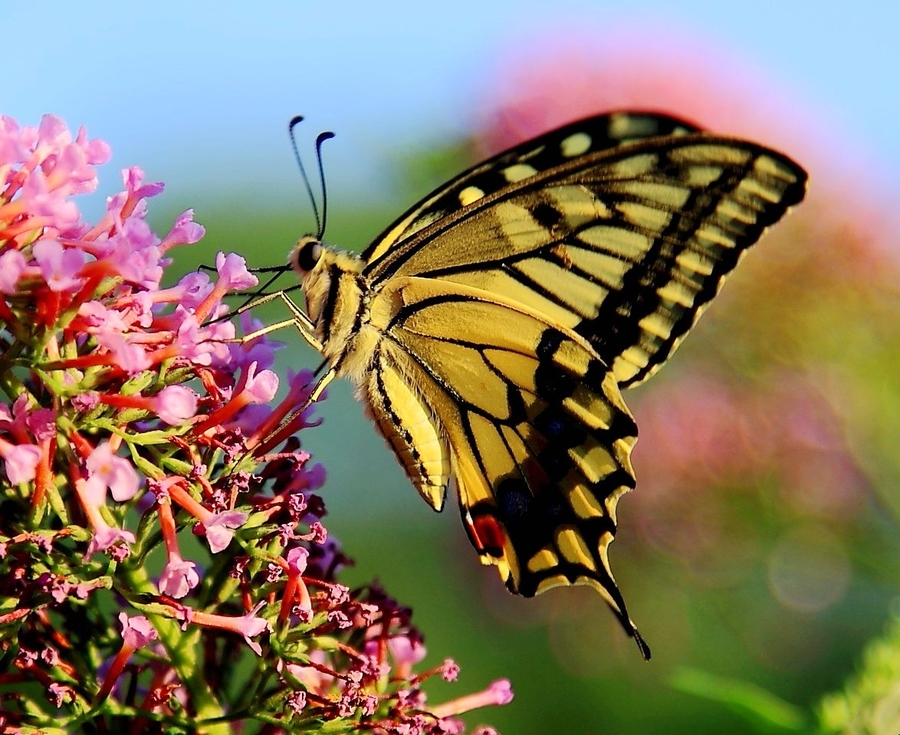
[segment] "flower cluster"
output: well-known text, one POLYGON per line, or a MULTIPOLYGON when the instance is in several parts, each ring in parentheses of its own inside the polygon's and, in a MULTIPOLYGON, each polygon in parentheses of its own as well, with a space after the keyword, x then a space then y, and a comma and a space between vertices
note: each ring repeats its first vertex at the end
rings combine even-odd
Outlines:
POLYGON ((426 652, 408 611, 375 586, 350 591, 335 576, 348 561, 321 522, 326 510, 315 492, 325 477, 292 434, 314 423, 308 403, 313 375, 305 371, 289 377, 289 390, 276 401, 279 380, 273 368, 275 345, 245 313, 239 336, 224 299, 229 293, 253 288, 257 282, 238 255, 217 255, 216 278, 193 272, 168 288, 161 285, 171 248, 196 243, 204 233, 188 210, 161 239, 146 223, 147 200, 163 191, 134 167, 123 172, 125 191, 109 199, 105 214, 95 226, 84 222, 71 197, 97 187, 95 167, 109 159, 109 147, 80 131, 74 139, 61 120, 47 115, 36 129, 0 116, 0 605, 0 733, 121 729, 114 722, 128 719, 131 731, 249 732, 251 722, 270 733, 285 729, 414 733, 463 732, 458 714, 476 707, 510 701, 507 682, 443 705, 427 706, 421 684, 432 675, 456 678, 452 661, 418 674, 414 669, 426 652))

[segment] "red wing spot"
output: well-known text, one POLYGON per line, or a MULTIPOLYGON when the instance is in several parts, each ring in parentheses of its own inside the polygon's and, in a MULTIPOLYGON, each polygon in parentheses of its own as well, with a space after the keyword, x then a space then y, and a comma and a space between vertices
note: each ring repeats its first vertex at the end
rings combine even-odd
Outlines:
POLYGON ((505 533, 501 525, 494 516, 485 514, 467 520, 471 538, 479 554, 486 555, 496 558, 502 558, 504 554, 504 547, 505 533))

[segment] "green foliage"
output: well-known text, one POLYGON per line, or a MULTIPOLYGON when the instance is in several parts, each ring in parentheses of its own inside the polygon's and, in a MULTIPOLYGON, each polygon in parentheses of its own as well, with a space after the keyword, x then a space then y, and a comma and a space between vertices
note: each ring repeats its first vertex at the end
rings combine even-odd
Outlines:
POLYGON ((808 719, 802 710, 784 701, 761 687, 738 679, 718 676, 691 667, 680 667, 672 674, 671 683, 673 687, 681 691, 721 703, 739 714, 763 733, 804 731, 808 719))
POLYGON ((864 649, 860 666, 857 672, 848 679, 842 690, 824 697, 817 708, 820 724, 823 732, 847 735, 885 735, 900 732, 900 619, 895 618, 891 622, 886 633, 880 638, 872 641, 864 649))

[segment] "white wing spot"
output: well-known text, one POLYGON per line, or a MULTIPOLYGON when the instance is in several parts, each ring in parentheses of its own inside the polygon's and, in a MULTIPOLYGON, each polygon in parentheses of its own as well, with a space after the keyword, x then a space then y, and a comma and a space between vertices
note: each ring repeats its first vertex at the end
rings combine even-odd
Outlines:
POLYGON ((669 301, 686 309, 692 308, 694 303, 695 293, 684 286, 671 281, 663 287, 657 290, 657 293, 661 299, 669 301))
POLYGON ((676 257, 676 262, 682 269, 694 272, 703 276, 709 276, 713 272, 715 263, 712 259, 694 251, 690 250, 685 250, 676 257))
POLYGON ((767 186, 761 181, 748 176, 742 180, 738 186, 738 190, 742 192, 762 199, 766 201, 774 203, 779 201, 781 197, 781 189, 774 186, 767 186))
POLYGON ((515 164, 503 169, 502 173, 508 182, 514 183, 533 176, 539 172, 532 166, 527 164, 519 163, 520 164, 515 164))
POLYGON ((459 192, 458 197, 461 205, 466 206, 484 197, 485 193, 483 190, 475 186, 468 186, 459 192))
POLYGON ((673 325, 668 319, 655 312, 645 317, 639 322, 639 326, 645 331, 661 340, 665 340, 669 338, 673 325))
POLYGON ((578 132, 567 137, 560 142, 560 152, 565 158, 570 158, 584 154, 589 150, 592 142, 591 136, 584 132, 578 132))

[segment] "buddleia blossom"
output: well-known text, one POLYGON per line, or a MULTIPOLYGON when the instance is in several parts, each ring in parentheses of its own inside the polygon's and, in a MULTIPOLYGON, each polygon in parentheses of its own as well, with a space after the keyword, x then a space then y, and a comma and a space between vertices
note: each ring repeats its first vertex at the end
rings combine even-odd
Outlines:
POLYGON ((508 682, 431 707, 421 686, 430 677, 456 670, 452 663, 416 672, 425 650, 407 610, 375 586, 350 591, 336 576, 349 561, 322 523, 325 507, 316 492, 326 476, 292 434, 315 423, 308 402, 314 376, 306 370, 288 376, 289 388, 280 400, 269 338, 238 339, 260 327, 245 314, 237 328, 223 299, 258 283, 240 256, 218 254, 213 275, 192 272, 165 289, 161 284, 173 247, 193 245, 205 234, 187 210, 161 238, 146 224, 147 202, 164 190, 135 167, 123 171, 124 190, 108 200, 105 213, 95 225, 84 221, 71 196, 96 190, 96 166, 109 159, 109 147, 81 130, 74 138, 60 120, 47 115, 36 129, 0 116, 0 583, 0 732, 117 730, 123 717, 132 721, 129 731, 247 732, 251 722, 272 729, 430 733, 463 732, 458 715, 473 708, 511 699, 508 682))

